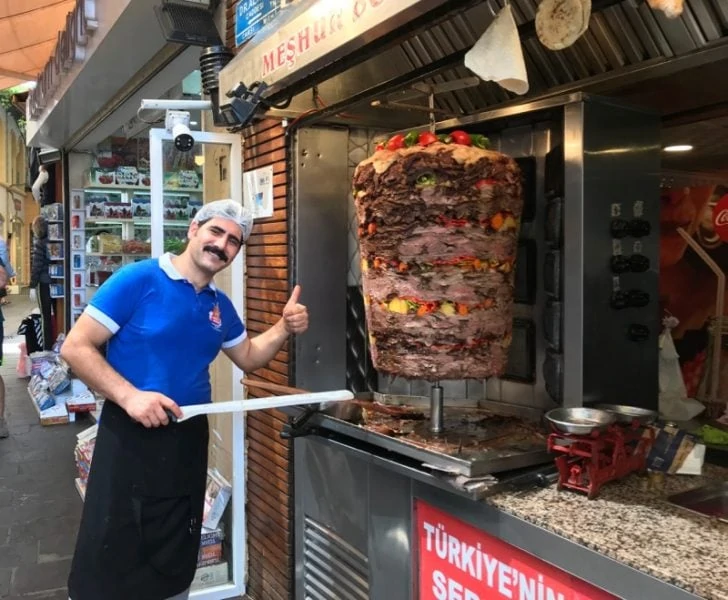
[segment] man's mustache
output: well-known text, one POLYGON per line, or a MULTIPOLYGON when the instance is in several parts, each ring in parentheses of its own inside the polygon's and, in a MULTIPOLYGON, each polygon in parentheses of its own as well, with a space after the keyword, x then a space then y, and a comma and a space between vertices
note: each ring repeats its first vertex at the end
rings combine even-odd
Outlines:
POLYGON ((214 254, 222 260, 222 261, 227 262, 228 258, 224 251, 214 246, 208 245, 204 247, 203 246, 203 250, 214 254))

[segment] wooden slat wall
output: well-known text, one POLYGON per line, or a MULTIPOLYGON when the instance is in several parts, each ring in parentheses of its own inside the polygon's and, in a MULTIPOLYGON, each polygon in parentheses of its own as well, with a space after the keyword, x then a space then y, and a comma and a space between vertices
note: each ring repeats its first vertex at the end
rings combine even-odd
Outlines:
MULTIPOLYGON (((291 449, 287 441, 281 440, 279 434, 286 420, 285 415, 278 411, 256 411, 248 414, 246 432, 248 444, 247 503, 248 565, 247 598, 254 600, 288 600, 293 598, 292 570, 293 566, 292 528, 293 520, 291 449)), ((278 320, 289 295, 288 276, 288 228, 286 191, 287 187, 285 137, 280 121, 264 120, 244 132, 244 171, 274 165, 274 216, 268 219, 257 221, 246 247, 247 276, 246 281, 246 326, 252 336, 262 333, 278 320)), ((266 368, 246 375, 251 378, 283 384, 288 384, 288 349, 287 344, 266 368)), ((235 0, 228 0, 226 16, 226 44, 234 48, 235 0)))
MULTIPOLYGON (((291 576, 293 560, 292 535, 293 504, 291 494, 292 473, 289 469, 291 450, 287 441, 281 440, 279 434, 287 417, 278 411, 256 411, 248 415, 246 433, 248 441, 248 492, 247 515, 249 564, 248 597, 257 600, 286 600, 293 597, 291 576)), ((245 132, 244 169, 248 171, 273 164, 274 180, 274 216, 258 221, 247 244, 246 325, 252 336, 264 332, 279 319, 288 297, 288 266, 285 143, 284 130, 279 121, 266 120, 245 132)), ((283 384, 288 384, 288 348, 287 343, 268 366, 247 375, 252 378, 283 384)))

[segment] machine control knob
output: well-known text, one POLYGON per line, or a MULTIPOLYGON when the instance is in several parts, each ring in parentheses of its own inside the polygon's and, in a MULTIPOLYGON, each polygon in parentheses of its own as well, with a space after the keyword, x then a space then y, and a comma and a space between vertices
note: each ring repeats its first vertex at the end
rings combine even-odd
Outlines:
POLYGON ((620 274, 625 273, 629 271, 631 267, 631 260, 626 257, 622 255, 616 255, 611 257, 610 262, 610 267, 612 272, 616 274, 620 274))
POLYGON ((628 259, 631 271, 637 273, 646 272, 650 267, 650 260, 648 257, 641 254, 634 254, 628 259))
POLYGON ((615 218, 611 220, 610 229, 612 237, 619 239, 626 237, 630 232, 630 223, 624 219, 615 218))
POLYGON ((642 308, 648 305, 650 300, 650 296, 649 293, 639 290, 634 289, 627 292, 628 303, 630 307, 642 308))
POLYGON ((651 225, 649 221, 642 219, 632 219, 629 224, 629 232, 631 236, 638 238, 648 236, 651 232, 651 225))
POLYGON ((629 301, 628 294, 622 291, 617 291, 612 294, 610 301, 610 305, 613 309, 617 310, 626 309, 629 305, 629 301))
POLYGON ((628 328, 627 334, 628 340, 636 342, 640 342, 644 341, 648 339, 650 334, 649 329, 647 326, 640 324, 631 324, 628 328))

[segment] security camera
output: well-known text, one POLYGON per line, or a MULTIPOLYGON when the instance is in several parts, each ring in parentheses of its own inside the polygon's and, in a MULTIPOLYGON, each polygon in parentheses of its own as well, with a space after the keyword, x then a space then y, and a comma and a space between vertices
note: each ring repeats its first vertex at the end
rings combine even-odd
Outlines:
POLYGON ((194 139, 189 128, 190 120, 190 113, 185 111, 173 110, 167 110, 166 114, 165 125, 166 130, 172 134, 175 147, 178 151, 185 152, 189 152, 194 147, 194 139))

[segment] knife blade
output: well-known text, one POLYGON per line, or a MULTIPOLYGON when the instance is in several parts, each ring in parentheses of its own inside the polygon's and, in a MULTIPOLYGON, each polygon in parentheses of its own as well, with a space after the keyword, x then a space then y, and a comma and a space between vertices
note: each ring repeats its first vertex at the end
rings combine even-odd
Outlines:
POLYGON ((177 419, 167 410, 168 415, 174 421, 183 421, 198 415, 208 414, 219 414, 233 412, 245 412, 253 410, 262 410, 292 406, 319 403, 340 402, 354 399, 353 393, 347 390, 299 394, 293 394, 281 396, 258 398, 246 400, 228 401, 184 406, 180 407, 183 414, 181 418, 177 419))

